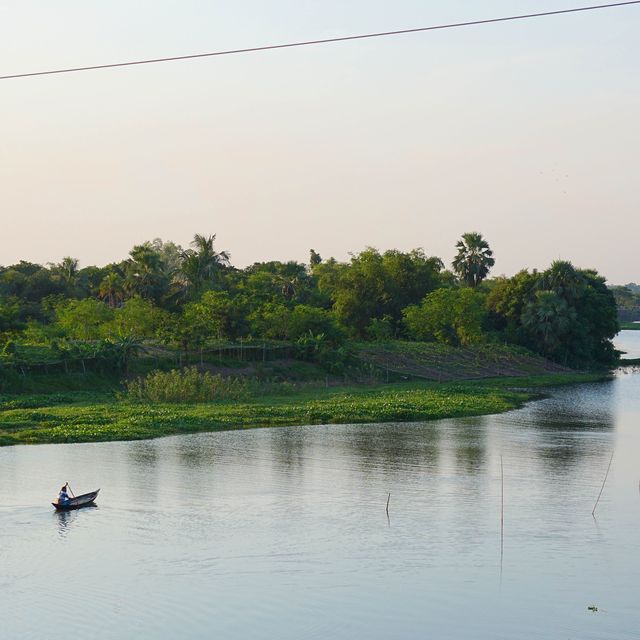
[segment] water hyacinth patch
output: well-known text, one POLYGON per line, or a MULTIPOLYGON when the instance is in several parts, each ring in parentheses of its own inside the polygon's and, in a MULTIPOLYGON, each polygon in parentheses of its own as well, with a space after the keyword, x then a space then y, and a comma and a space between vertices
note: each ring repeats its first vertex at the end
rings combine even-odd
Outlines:
POLYGON ((594 381, 600 378, 594 375, 558 374, 554 376, 477 381, 447 385, 427 382, 393 384, 373 387, 315 388, 300 388, 293 393, 256 395, 242 388, 242 397, 219 399, 214 402, 153 402, 140 398, 134 402, 104 395, 82 397, 73 397, 74 402, 67 404, 49 403, 45 396, 25 398, 24 408, 15 407, 8 398, 0 408, 0 446, 12 444, 146 439, 173 434, 287 425, 416 421, 497 413, 517 407, 527 400, 539 395, 537 388, 543 385, 594 381))

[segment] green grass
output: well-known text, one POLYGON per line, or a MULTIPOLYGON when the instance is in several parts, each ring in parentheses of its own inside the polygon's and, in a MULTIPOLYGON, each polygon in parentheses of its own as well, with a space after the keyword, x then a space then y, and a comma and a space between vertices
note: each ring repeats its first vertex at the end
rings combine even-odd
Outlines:
POLYGON ((520 406, 526 401, 539 395, 538 388, 552 385, 588 382, 604 379, 600 374, 559 373, 537 376, 492 379, 443 384, 432 382, 413 382, 371 387, 349 387, 322 389, 303 389, 292 395, 270 395, 243 402, 231 402, 179 405, 129 403, 118 401, 114 393, 108 391, 92 392, 80 390, 52 394, 9 396, 0 397, 0 445, 82 442, 143 439, 183 433, 303 424, 366 423, 428 420, 503 412, 520 406))
POLYGON ((620 326, 621 330, 640 330, 640 322, 620 322, 620 326))

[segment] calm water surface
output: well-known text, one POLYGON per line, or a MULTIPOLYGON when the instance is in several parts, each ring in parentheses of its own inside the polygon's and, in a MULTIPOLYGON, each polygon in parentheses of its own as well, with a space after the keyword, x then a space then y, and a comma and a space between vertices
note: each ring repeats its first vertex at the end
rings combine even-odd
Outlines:
MULTIPOLYGON (((640 638, 640 374, 621 374, 612 382, 566 388, 519 411, 490 417, 411 424, 318 426, 193 435, 142 442, 0 448, 0 638, 116 638, 332 638, 615 639, 640 638), (48 503, 66 479, 77 493, 102 487, 98 507, 57 515, 48 503), (613 449, 615 457, 595 521, 590 515, 613 449), (500 541, 501 455, 504 462, 504 549, 500 541), (389 521, 384 511, 388 491, 391 495, 389 521)), ((623 337, 640 351, 640 332, 623 337)))

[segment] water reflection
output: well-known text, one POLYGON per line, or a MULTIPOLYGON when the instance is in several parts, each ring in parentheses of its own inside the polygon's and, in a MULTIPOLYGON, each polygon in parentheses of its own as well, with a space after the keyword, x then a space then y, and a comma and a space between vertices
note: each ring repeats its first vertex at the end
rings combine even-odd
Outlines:
POLYGON ((289 472, 300 471, 305 466, 306 460, 306 431, 298 432, 288 429, 273 432, 273 437, 269 439, 270 451, 278 467, 285 469, 289 472))
POLYGON ((391 423, 384 425, 366 425, 340 439, 339 445, 345 456, 354 458, 362 470, 384 469, 386 473, 397 475, 412 469, 428 473, 437 471, 441 450, 441 425, 438 421, 429 423, 391 423))
POLYGON ((456 429, 451 432, 451 438, 452 444, 455 450, 455 458, 458 469, 462 472, 470 474, 478 474, 484 471, 487 461, 487 445, 486 420, 481 418, 464 422, 456 429))

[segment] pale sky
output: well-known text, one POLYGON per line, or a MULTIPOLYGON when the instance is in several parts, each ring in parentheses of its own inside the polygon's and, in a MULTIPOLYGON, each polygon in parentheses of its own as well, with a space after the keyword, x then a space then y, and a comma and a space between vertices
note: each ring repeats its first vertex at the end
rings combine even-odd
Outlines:
MULTIPOLYGON (((157 237, 187 245, 194 233, 218 234, 218 248, 230 251, 234 265, 243 266, 262 259, 307 260, 309 247, 342 260, 365 247, 409 249, 419 247, 450 262, 456 240, 464 231, 481 231, 491 244, 497 260, 494 275, 547 265, 563 257, 582 267, 595 267, 615 284, 639 280, 640 194, 638 175, 640 148, 640 6, 527 21, 281 51, 0 82, 0 265, 24 259, 44 263, 70 255, 89 265, 124 259, 133 244, 157 237)), ((597 3, 586 0, 511 1, 505 0, 273 0, 195 1, 0 0, 0 74, 182 54, 486 18, 597 3)))

